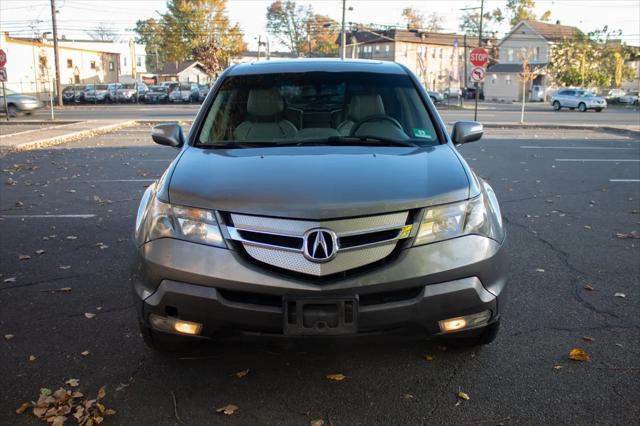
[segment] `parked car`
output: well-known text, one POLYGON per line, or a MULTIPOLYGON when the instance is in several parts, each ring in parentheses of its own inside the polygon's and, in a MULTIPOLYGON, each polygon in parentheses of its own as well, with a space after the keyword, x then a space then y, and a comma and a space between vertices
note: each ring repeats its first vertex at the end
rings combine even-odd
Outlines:
POLYGON ((199 88, 198 84, 194 83, 181 83, 174 90, 170 92, 169 97, 170 102, 195 102, 199 97, 199 88))
POLYGON ((111 103, 115 103, 117 99, 117 91, 122 87, 122 83, 110 83, 107 88, 107 92, 108 92, 107 96, 107 100, 111 103))
POLYGON ((88 103, 103 103, 108 101, 108 86, 105 84, 89 84, 85 87, 84 94, 84 101, 88 103))
POLYGON ((0 112, 11 117, 15 117, 20 113, 31 114, 38 109, 42 108, 43 104, 37 98, 20 94, 9 89, 0 87, 0 112), (5 111, 5 96, 7 106, 5 111))
POLYGON ((168 87, 161 85, 152 85, 154 86, 149 86, 149 90, 146 94, 144 100, 148 103, 164 103, 168 102, 168 87))
POLYGON ((180 83, 173 81, 169 82, 163 82, 162 85, 166 87, 167 87, 169 95, 172 91, 173 91, 179 87, 180 83))
POLYGON ((462 96, 462 90, 459 88, 448 88, 444 90, 443 95, 446 98, 458 98, 462 96))
POLYGON ((74 97, 74 102, 77 103, 83 103, 84 101, 84 97, 86 86, 84 85, 75 85, 74 88, 75 92, 74 97))
POLYGON ((118 102, 126 102, 133 103, 143 101, 145 96, 148 91, 147 86, 143 83, 130 83, 122 84, 122 86, 117 92, 116 98, 118 102))
POLYGON ((424 335, 438 335, 468 346, 492 342, 498 331, 507 277, 505 235, 499 206, 492 187, 473 172, 455 147, 482 138, 483 124, 467 121, 455 123, 451 135, 416 77, 407 68, 393 62, 301 60, 240 64, 226 70, 205 102, 186 139, 179 124, 167 123, 153 127, 153 141, 181 150, 163 176, 147 188, 139 205, 133 238, 138 252, 131 280, 141 333, 149 347, 175 350, 186 336, 200 341, 226 329, 296 336, 328 336, 416 328, 424 335), (301 96, 307 87, 323 88, 317 92, 332 93, 329 104, 301 96))
POLYGON ((75 101, 76 89, 74 85, 68 85, 70 86, 65 86, 62 92, 63 99, 63 103, 66 104, 70 104, 75 103, 75 101))
POLYGON ((561 89, 554 94, 551 98, 551 105, 555 111, 559 111, 563 108, 568 108, 572 110, 577 109, 582 112, 585 112, 590 109, 600 112, 607 107, 607 103, 605 99, 601 97, 595 96, 592 92, 581 89, 561 89))
POLYGON ((199 87, 199 93, 198 100, 199 102, 203 102, 207 95, 210 89, 210 86, 206 84, 200 84, 199 87))
POLYGON ((619 99, 620 103, 623 103, 633 105, 638 105, 639 99, 639 91, 631 91, 622 96, 619 99))
POLYGON ((427 92, 433 103, 439 103, 444 101, 444 96, 440 92, 434 91, 427 91, 427 92))
POLYGON ((624 90, 620 89, 612 89, 607 92, 606 98, 607 100, 612 99, 618 99, 622 97, 626 94, 624 90))

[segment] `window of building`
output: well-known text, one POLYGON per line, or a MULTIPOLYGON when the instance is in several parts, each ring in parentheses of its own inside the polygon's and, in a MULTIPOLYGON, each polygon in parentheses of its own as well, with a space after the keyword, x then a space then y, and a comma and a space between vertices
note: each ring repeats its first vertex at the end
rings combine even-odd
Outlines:
POLYGON ((123 58, 123 64, 126 69, 127 66, 127 58, 125 55, 123 58))
POLYGON ((389 56, 390 54, 390 46, 391 45, 387 44, 385 46, 384 52, 385 50, 385 56, 389 56))
POLYGON ((109 71, 114 71, 115 67, 114 69, 114 63, 115 62, 111 61, 109 63, 109 71))
POLYGON ((142 67, 142 56, 137 56, 136 59, 136 63, 137 67, 142 67))
POLYGON ((67 68, 73 68, 73 60, 71 59, 67 59, 67 68))
POLYGON ((90 68, 94 70, 96 69, 96 63, 93 59, 91 62, 90 60, 90 68))
POLYGON ((507 51, 507 62, 512 63, 510 62, 514 62, 514 52, 513 48, 508 48, 507 51))
POLYGON ((506 76, 505 77, 505 81, 506 85, 511 85, 511 77, 512 76, 508 75, 506 76))
POLYGON ((534 60, 537 62, 541 61, 540 60, 540 48, 538 47, 537 46, 534 50, 534 60))
POLYGON ((380 50, 380 45, 376 45, 375 48, 376 52, 379 52, 380 50))
POLYGON ((497 80, 497 76, 496 74, 492 74, 491 79, 491 84, 496 84, 497 80))

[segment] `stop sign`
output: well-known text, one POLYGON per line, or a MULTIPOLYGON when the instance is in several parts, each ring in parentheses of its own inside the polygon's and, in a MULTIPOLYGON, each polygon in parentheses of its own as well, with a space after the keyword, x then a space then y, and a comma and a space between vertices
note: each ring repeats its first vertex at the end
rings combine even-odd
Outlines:
POLYGON ((485 66, 488 60, 488 54, 486 50, 482 48, 474 48, 471 52, 469 58, 471 63, 475 66, 480 67, 485 66))
POLYGON ((0 68, 4 67, 6 63, 7 57, 6 58, 6 54, 1 48, 0 50, 0 68))

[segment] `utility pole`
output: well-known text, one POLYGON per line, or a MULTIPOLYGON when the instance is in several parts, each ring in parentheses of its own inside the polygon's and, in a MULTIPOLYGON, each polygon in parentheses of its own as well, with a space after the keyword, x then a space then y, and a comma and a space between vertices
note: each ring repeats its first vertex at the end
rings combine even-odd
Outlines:
POLYGON ((345 30, 346 8, 346 0, 342 0, 342 12, 341 33, 341 52, 340 56, 343 61, 345 59, 346 49, 346 34, 345 30))
MULTIPOLYGON (((466 95, 468 80, 468 71, 467 66, 468 60, 467 43, 467 39, 466 30, 464 36, 463 34, 464 54, 463 56, 464 60, 464 87, 465 97, 466 95)), ((464 95, 463 98, 464 100, 464 95)))
MULTIPOLYGON (((478 47, 482 47, 482 40, 483 20, 484 0, 481 0, 480 15, 479 28, 478 43, 478 47)), ((475 98, 474 117, 474 121, 477 121, 478 111, 478 105, 480 89, 480 84, 476 82, 475 85, 475 98)))
POLYGON ((310 59, 311 55, 311 41, 310 26, 310 22, 311 21, 307 20, 307 34, 308 52, 308 56, 310 59))
POLYGON ((257 61, 261 60, 260 59, 261 40, 261 35, 258 36, 258 40, 257 57, 257 61))
POLYGON ((51 5, 52 25, 52 31, 54 46, 55 75, 56 101, 57 105, 62 107, 63 103, 61 85, 60 74, 59 55, 59 51, 57 29, 56 11, 55 0, 50 0, 51 5))

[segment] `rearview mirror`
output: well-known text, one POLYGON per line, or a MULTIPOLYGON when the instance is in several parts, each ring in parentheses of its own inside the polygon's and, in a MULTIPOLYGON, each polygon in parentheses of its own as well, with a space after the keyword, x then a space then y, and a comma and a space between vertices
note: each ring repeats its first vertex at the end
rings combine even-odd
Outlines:
POLYGON ((461 145, 466 143, 473 142, 478 140, 482 138, 483 132, 483 126, 481 123, 473 121, 459 121, 454 124, 451 134, 451 139, 455 145, 461 145))
POLYGON ((158 144, 179 148, 183 146, 184 142, 184 135, 181 126, 176 123, 165 123, 154 126, 152 130, 152 140, 158 144))

